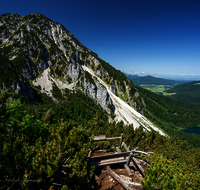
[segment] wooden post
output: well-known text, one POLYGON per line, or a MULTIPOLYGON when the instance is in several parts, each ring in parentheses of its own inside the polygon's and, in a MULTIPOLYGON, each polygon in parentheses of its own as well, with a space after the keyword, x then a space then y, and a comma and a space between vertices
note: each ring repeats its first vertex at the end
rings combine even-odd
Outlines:
POLYGON ((130 176, 134 176, 133 175, 129 167, 129 165, 128 167, 125 163, 124 166, 128 175, 130 176))
POLYGON ((132 151, 129 155, 129 157, 128 157, 126 165, 128 166, 133 156, 133 155, 132 151))
POLYGON ((133 175, 129 167, 130 162, 133 156, 133 155, 132 151, 129 155, 129 156, 127 160, 126 164, 124 164, 124 166, 128 175, 131 176, 133 175))
POLYGON ((122 132, 121 137, 119 147, 120 151, 122 148, 123 136, 123 134, 122 132))
POLYGON ((128 152, 130 152, 129 148, 128 148, 124 142, 122 142, 123 145, 127 151, 128 152))
POLYGON ((121 149, 117 146, 116 145, 116 149, 118 153, 121 153, 121 149))
POLYGON ((144 179, 145 176, 144 171, 140 164, 140 162, 135 159, 137 158, 132 157, 132 160, 134 164, 144 179))

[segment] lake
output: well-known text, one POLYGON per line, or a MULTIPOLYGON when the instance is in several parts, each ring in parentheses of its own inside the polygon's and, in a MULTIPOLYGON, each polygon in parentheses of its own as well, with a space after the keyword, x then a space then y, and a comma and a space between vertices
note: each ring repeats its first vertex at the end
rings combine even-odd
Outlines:
POLYGON ((200 127, 193 127, 191 128, 181 129, 180 131, 187 133, 191 133, 200 134, 200 127))

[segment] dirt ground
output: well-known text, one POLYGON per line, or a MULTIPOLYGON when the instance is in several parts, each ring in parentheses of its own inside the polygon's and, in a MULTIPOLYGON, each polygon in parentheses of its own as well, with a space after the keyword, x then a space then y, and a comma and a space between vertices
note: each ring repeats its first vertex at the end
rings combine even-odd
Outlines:
MULTIPOLYGON (((119 182, 109 175, 108 171, 107 171, 105 166, 101 166, 103 167, 96 167, 95 174, 95 184, 96 182, 94 189, 99 190, 125 190, 125 189, 119 182)), ((129 181, 131 182, 142 183, 140 182, 143 178, 142 175, 137 170, 132 161, 130 163, 130 168, 133 175, 131 176, 128 175, 125 168, 124 169, 124 164, 118 164, 110 165, 110 168, 117 174, 121 177, 125 178, 129 181)), ((145 169, 147 168, 147 164, 145 162, 141 161, 140 161, 142 168, 145 169)), ((98 156, 108 154, 106 153, 93 153, 95 154, 91 157, 95 156, 98 156)))

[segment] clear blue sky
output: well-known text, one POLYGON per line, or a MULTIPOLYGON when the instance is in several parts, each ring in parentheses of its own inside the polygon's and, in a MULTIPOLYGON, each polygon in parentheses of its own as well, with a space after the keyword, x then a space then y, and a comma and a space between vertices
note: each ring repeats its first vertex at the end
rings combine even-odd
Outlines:
POLYGON ((18 0, 1 1, 0 11, 0 15, 6 13, 18 13, 23 16, 38 12, 62 24, 83 44, 90 49, 98 54, 100 58, 108 62, 117 69, 126 72, 136 72, 140 73, 144 72, 148 74, 183 75, 200 75, 200 0, 58 0, 54 1, 50 0, 36 0, 32 1, 18 0))

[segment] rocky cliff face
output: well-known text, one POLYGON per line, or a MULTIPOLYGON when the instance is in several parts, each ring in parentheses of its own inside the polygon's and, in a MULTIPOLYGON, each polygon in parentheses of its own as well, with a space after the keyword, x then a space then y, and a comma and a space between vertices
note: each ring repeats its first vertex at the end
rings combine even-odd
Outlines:
POLYGON ((21 16, 18 14, 5 14, 0 16, 0 75, 0 89, 4 89, 12 88, 15 92, 32 99, 36 104, 37 100, 33 91, 35 86, 36 88, 50 96, 56 101, 53 91, 55 85, 61 92, 65 89, 79 89, 92 98, 98 103, 109 113, 114 112, 115 107, 106 87, 100 83, 95 76, 95 75, 100 78, 108 85, 111 92, 123 99, 138 110, 142 108, 142 101, 131 83, 121 72, 116 70, 107 63, 99 58, 97 54, 93 52, 81 44, 64 26, 40 14, 37 13, 25 16, 21 16), (96 74, 92 75, 82 67, 86 66, 96 74))

